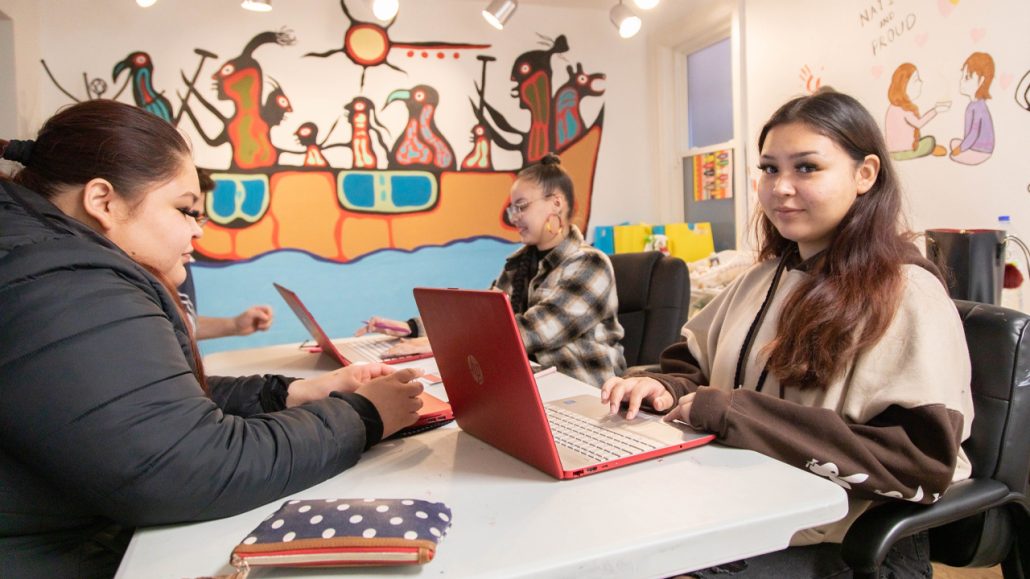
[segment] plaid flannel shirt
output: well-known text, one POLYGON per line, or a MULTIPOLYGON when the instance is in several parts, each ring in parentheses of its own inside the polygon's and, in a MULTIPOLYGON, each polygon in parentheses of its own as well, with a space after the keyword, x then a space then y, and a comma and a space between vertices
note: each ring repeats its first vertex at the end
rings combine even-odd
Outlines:
MULTIPOLYGON (((561 372, 598 387, 606 380, 626 369, 621 341, 624 331, 617 319, 618 304, 613 270, 607 255, 586 244, 580 230, 573 226, 568 237, 541 259, 536 273, 529 282, 527 311, 516 316, 527 354, 543 366, 553 365, 561 372)), ((493 286, 511 296, 513 271, 506 266, 493 286)), ((528 248, 522 247, 508 258, 509 263, 520 258, 528 248)))

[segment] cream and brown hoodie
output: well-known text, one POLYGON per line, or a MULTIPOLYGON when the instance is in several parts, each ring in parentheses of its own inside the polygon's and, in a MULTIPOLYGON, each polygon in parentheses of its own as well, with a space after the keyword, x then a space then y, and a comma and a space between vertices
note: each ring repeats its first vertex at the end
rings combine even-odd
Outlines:
POLYGON ((900 305, 888 330, 876 344, 861 352, 836 380, 825 389, 784 388, 770 371, 760 393, 755 389, 768 359, 763 349, 774 337, 784 302, 807 274, 801 267, 784 271, 745 362, 742 385, 734 385, 738 360, 748 332, 766 298, 778 264, 776 259, 754 265, 684 326, 685 341, 669 347, 661 357, 662 374, 645 374, 659 380, 676 397, 697 391, 689 418, 693 426, 717 434, 720 441, 730 446, 751 449, 826 478, 843 487, 849 496, 849 512, 843 521, 800 532, 791 540, 794 545, 841 541, 851 522, 874 502, 892 499, 934 503, 952 482, 968 478, 971 467, 960 445, 968 436, 974 412, 970 392, 970 362, 963 328, 954 304, 935 275, 915 265, 902 266, 906 282, 900 305))

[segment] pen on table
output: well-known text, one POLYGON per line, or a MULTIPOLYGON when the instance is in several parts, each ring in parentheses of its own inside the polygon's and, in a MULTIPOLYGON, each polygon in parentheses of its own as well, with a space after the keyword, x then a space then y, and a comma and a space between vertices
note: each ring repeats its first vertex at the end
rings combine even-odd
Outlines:
POLYGON ((386 323, 378 321, 374 323, 366 322, 366 324, 370 324, 373 328, 378 329, 393 330, 391 331, 410 333, 410 328, 406 326, 402 327, 391 324, 386 323))
POLYGON ((556 366, 549 366, 542 369, 533 373, 535 378, 540 378, 556 372, 557 372, 556 366))

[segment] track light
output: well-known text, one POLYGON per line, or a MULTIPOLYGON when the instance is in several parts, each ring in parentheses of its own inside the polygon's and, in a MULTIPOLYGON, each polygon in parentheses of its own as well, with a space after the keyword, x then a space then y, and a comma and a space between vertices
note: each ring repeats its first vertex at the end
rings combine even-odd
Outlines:
POLYGON ((488 6, 482 12, 483 17, 491 25, 499 30, 503 29, 504 26, 516 9, 518 5, 517 0, 492 0, 488 6))
POLYGON ((639 8, 643 10, 648 10, 653 8, 659 4, 660 0, 634 0, 635 5, 639 8))
POLYGON ((141 7, 146 8, 152 6, 156 3, 157 0, 136 0, 136 3, 141 7))
POLYGON ((272 10, 271 0, 242 0, 241 7, 248 10, 259 12, 268 12, 272 10))
POLYGON ((387 21, 395 17, 399 10, 399 0, 371 0, 373 14, 378 19, 382 21, 387 21))
POLYGON ((642 24, 640 18, 633 13, 632 10, 622 4, 621 1, 613 7, 610 12, 610 17, 612 22, 619 31, 619 35, 623 38, 631 38, 639 32, 642 24))

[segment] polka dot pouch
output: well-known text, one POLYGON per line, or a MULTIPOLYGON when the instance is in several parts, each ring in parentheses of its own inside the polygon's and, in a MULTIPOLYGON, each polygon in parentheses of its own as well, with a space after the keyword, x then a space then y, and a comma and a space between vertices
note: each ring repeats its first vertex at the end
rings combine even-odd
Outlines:
POLYGON ((262 566, 289 567, 375 566, 423 564, 432 560, 439 540, 445 536, 451 523, 451 510, 442 503, 408 499, 318 499, 288 501, 244 538, 232 553, 231 564, 239 570, 262 566))

